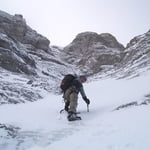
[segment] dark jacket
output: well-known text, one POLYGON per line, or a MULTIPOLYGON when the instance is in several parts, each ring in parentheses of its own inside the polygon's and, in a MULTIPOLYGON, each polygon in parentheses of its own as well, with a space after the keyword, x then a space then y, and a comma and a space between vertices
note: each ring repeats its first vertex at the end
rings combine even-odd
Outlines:
POLYGON ((79 78, 78 77, 74 79, 72 83, 72 86, 75 86, 76 90, 76 92, 81 94, 82 98, 84 99, 86 96, 83 86, 79 78))

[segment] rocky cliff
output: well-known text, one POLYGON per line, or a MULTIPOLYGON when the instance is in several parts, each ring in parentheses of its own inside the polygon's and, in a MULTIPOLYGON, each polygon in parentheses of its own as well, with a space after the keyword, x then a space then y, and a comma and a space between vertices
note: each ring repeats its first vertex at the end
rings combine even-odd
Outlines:
POLYGON ((124 78, 125 77, 132 77, 139 76, 141 72, 142 69, 142 73, 144 69, 146 71, 150 69, 150 29, 149 31, 141 35, 135 37, 128 43, 126 48, 125 49, 123 53, 123 57, 120 63, 115 67, 113 69, 111 73, 113 74, 111 75, 115 74, 115 76, 119 76, 124 78))
POLYGON ((106 68, 111 67, 112 68, 115 64, 120 62, 122 59, 122 53, 124 50, 125 49, 123 45, 118 42, 114 36, 108 33, 99 34, 92 32, 85 32, 77 35, 75 39, 73 40, 71 44, 70 44, 64 48, 65 56, 67 57, 64 57, 67 62, 75 65, 83 72, 87 73, 88 74, 94 74, 99 72, 106 68))
POLYGON ((40 91, 41 90, 46 90, 50 92, 54 91, 59 92, 56 90, 58 81, 61 77, 62 79, 62 74, 64 74, 66 67, 71 68, 70 73, 73 67, 65 62, 61 61, 59 57, 60 49, 49 46, 50 42, 47 38, 41 35, 27 25, 25 20, 22 15, 15 15, 13 16, 4 12, 0 11, 0 104, 13 103, 17 103, 29 101, 33 101, 37 100, 42 97, 40 91))

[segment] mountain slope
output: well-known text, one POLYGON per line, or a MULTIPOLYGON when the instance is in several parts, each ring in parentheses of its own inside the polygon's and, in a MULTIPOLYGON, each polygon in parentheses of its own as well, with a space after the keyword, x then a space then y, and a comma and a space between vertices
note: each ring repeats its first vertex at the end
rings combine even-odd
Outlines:
POLYGON ((118 72, 124 77, 129 76, 136 76, 140 75, 141 70, 144 71, 144 70, 146 71, 150 69, 150 58, 149 60, 150 52, 150 30, 144 34, 138 36, 132 39, 127 46, 127 47, 124 52, 124 56, 120 64, 115 68, 118 71, 115 73, 119 73, 118 72), (146 69, 143 69, 144 68, 146 69))
POLYGON ((27 25, 25 20, 22 15, 15 15, 13 16, 1 11, 0 12, 0 70, 1 74, 0 75, 0 84, 1 82, 0 90, 1 94, 0 95, 0 104, 16 103, 20 103, 28 101, 34 101, 42 98, 42 94, 38 90, 46 90, 52 92, 59 93, 58 84, 63 74, 67 73, 66 69, 71 73, 73 69, 73 66, 65 62, 60 59, 59 48, 51 47, 50 49, 49 45, 50 41, 46 38, 38 33, 27 25), (11 80, 7 79, 11 77, 11 80), (19 99, 16 97, 22 97, 19 99))
POLYGON ((45 37, 41 35, 27 25, 25 20, 22 15, 10 15, 4 12, 0 11, 0 149, 7 150, 25 150, 58 149, 63 148, 71 150, 76 149, 103 149, 112 150, 121 149, 136 150, 140 149, 149 150, 150 146, 149 141, 149 127, 150 123, 149 116, 150 91, 149 90, 150 74, 149 70, 150 62, 149 51, 150 53, 150 31, 142 35, 133 38, 125 49, 115 38, 115 37, 108 33, 99 34, 91 32, 80 33, 69 45, 63 48, 56 46, 50 46, 50 41, 45 37), (87 95, 91 99, 90 112, 86 112, 86 106, 79 96, 79 105, 78 110, 80 111, 83 120, 78 122, 68 122, 65 113, 59 115, 59 110, 63 108, 62 95, 60 95, 59 86, 60 81, 66 73, 89 74, 88 83, 84 85, 87 95))
POLYGON ((128 80, 124 79, 117 80, 113 79, 105 79, 86 84, 85 85, 85 89, 88 96, 91 99, 90 112, 86 112, 86 105, 80 96, 78 110, 81 112, 82 120, 74 122, 68 122, 65 113, 59 114, 59 110, 65 105, 61 101, 61 96, 52 95, 47 93, 44 100, 30 103, 15 105, 2 105, 0 111, 0 134, 1 132, 0 148, 4 150, 13 150, 17 149, 21 150, 25 149, 32 150, 38 150, 57 149, 64 148, 70 150, 81 149, 92 149, 90 148, 108 150, 108 149, 115 150, 116 148, 124 150, 126 149, 131 150, 136 150, 144 148, 146 150, 150 149, 149 138, 150 138, 149 129, 150 121, 149 117, 150 111, 149 106, 141 103, 148 99, 149 90, 150 72, 146 72, 140 77, 128 80), (139 104, 138 105, 125 107, 116 111, 116 108, 122 104, 124 104, 135 101, 139 104))

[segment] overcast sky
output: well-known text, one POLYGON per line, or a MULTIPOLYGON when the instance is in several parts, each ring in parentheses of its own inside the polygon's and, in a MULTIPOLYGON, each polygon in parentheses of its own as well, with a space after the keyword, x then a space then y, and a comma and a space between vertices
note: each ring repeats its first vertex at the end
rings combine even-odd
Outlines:
POLYGON ((70 44, 77 34, 82 32, 89 31, 95 32, 99 34, 104 33, 110 33, 116 37, 119 42, 126 46, 127 43, 134 37, 138 35, 142 34, 146 32, 150 29, 150 0, 0 0, 0 9, 12 15, 17 14, 22 14, 26 21, 28 25, 39 33, 47 37, 51 41, 51 45, 64 46, 70 44))

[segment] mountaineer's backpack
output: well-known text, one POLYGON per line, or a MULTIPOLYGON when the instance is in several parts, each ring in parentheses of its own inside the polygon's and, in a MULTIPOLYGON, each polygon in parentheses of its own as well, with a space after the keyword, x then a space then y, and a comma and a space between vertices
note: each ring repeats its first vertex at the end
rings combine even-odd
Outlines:
POLYGON ((64 93, 70 86, 71 86, 73 81, 76 77, 75 76, 71 74, 67 74, 62 80, 60 86, 60 87, 64 93))

